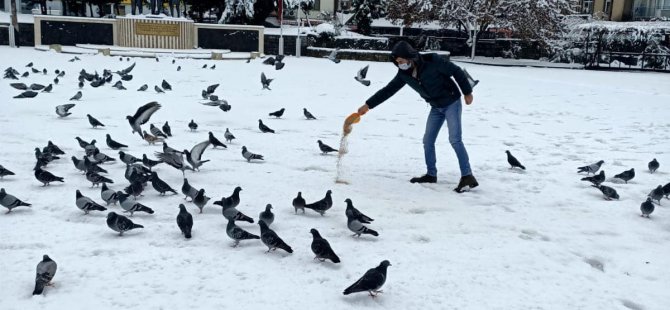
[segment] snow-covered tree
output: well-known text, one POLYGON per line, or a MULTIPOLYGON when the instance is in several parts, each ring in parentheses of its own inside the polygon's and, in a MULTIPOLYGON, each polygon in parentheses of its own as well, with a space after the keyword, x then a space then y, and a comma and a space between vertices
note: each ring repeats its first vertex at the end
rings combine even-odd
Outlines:
POLYGON ((219 21, 220 24, 246 24, 254 18, 254 5, 257 0, 225 0, 225 8, 219 21))

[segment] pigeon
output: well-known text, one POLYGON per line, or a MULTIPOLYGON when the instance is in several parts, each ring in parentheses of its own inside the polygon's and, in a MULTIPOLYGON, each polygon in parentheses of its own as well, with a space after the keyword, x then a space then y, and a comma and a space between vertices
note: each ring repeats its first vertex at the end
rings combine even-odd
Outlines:
POLYGON ((119 151, 119 157, 121 161, 127 164, 131 164, 135 163, 142 162, 139 158, 133 156, 122 151, 119 151))
POLYGON ((58 177, 49 172, 45 170, 42 170, 40 166, 39 165, 34 168, 34 174, 36 179, 44 185, 42 186, 47 186, 52 182, 64 182, 64 178, 60 177, 58 177))
POLYGON ((93 187, 100 184, 101 183, 106 183, 113 184, 114 182, 110 179, 100 175, 92 170, 88 170, 86 173, 86 179, 92 183, 92 187, 93 187))
POLYGON ((78 86, 80 89, 84 87, 84 83, 85 82, 81 81, 79 83, 78 81, 78 86))
POLYGON ((206 69, 207 68, 207 64, 204 64, 202 68, 202 69, 206 69))
POLYGON ((57 271, 57 263, 51 259, 48 255, 43 255, 42 261, 37 264, 36 270, 35 287, 32 295, 40 295, 43 293, 45 286, 50 286, 51 282, 55 275, 57 271))
POLYGON ((211 144, 208 140, 203 142, 199 143, 192 148, 191 151, 185 150, 183 152, 185 155, 187 160, 191 166, 194 170, 199 171, 199 167, 203 164, 211 160, 201 160, 202 155, 208 146, 211 144))
POLYGON ((10 86, 18 90, 28 90, 28 86, 24 83, 11 83, 10 86))
POLYGON ((269 116, 273 116, 277 118, 281 118, 284 113, 285 109, 286 108, 281 108, 280 110, 270 113, 269 112, 269 116))
POLYGON ((148 158, 146 154, 143 154, 142 161, 143 165, 144 165, 149 168, 150 171, 154 166, 155 166, 163 162, 154 160, 148 158))
POLYGON ((234 219, 229 219, 226 229, 226 232, 229 237, 234 240, 233 247, 237 247, 240 241, 245 240, 260 239, 260 237, 256 235, 250 233, 242 229, 236 225, 234 219))
POLYGON ((273 223, 274 219, 274 215, 271 210, 272 209, 272 205, 271 204, 267 204, 265 210, 259 214, 259 222, 263 221, 264 222, 269 226, 273 223))
MULTIPOLYGON (((28 77, 30 73, 27 71, 25 72, 20 76, 26 78, 28 77)), ((19 78, 16 78, 14 75, 13 79, 17 79, 19 78)))
POLYGON ((641 212, 641 216, 649 218, 650 214, 654 212, 655 207, 652 201, 652 197, 648 197, 646 201, 641 204, 640 208, 641 212))
POLYGON ((311 251, 315 254, 315 258, 322 262, 326 260, 330 260, 334 263, 340 263, 340 259, 335 253, 326 239, 324 239, 316 229, 312 228, 309 232, 312 234, 313 238, 311 245, 311 251))
MULTIPOLYGON (((223 216, 227 219, 237 221, 245 221, 251 223, 255 222, 252 218, 244 214, 233 207, 224 208, 222 210, 222 212, 223 216)), ((219 205, 221 205, 221 201, 215 201, 214 204, 219 205)))
POLYGON ((651 191, 648 195, 652 200, 656 200, 660 206, 660 201, 664 196, 665 195, 662 184, 661 186, 660 184, 659 186, 651 191))
POLYGON ((33 67, 33 62, 29 62, 31 63, 29 63, 24 67, 33 67))
POLYGON ((208 138, 209 142, 213 145, 214 148, 219 147, 227 148, 227 146, 214 136, 214 134, 210 131, 208 134, 208 138))
POLYGON ((597 185, 591 185, 594 187, 599 188, 602 193, 604 197, 604 199, 609 200, 615 199, 619 200, 619 196, 615 189, 612 188, 604 185, 595 186, 597 185))
POLYGON ((220 201, 213 203, 221 206, 225 208, 233 207, 233 208, 238 206, 240 202, 240 198, 239 194, 242 189, 242 188, 238 186, 234 190, 231 196, 222 198, 221 201, 220 201))
POLYGON ((125 90, 127 89, 123 86, 122 81, 118 81, 111 87, 116 88, 120 90, 125 90))
POLYGON ((219 99, 220 98, 216 95, 211 95, 207 98, 211 101, 218 101, 219 99))
POLYGON ((655 157, 651 162, 648 163, 648 167, 650 172, 653 173, 657 170, 660 166, 659 162, 658 162, 655 157))
POLYGON ((153 101, 144 105, 137 109, 136 113, 132 116, 128 115, 126 117, 132 129, 132 133, 138 132, 143 139, 142 131, 140 126, 148 122, 151 116, 157 111, 161 108, 161 105, 155 101, 153 101))
POLYGON ((211 66, 210 69, 213 70, 216 68, 216 64, 215 64, 211 66))
POLYGON ((164 90, 169 91, 173 90, 172 89, 170 84, 165 80, 163 80, 161 86, 164 90))
POLYGON ((275 70, 280 70, 284 68, 285 65, 286 64, 280 61, 276 61, 275 64, 275 70))
POLYGON ((231 143, 233 139, 236 139, 234 135, 230 132, 228 128, 226 128, 226 132, 224 133, 224 137, 227 142, 230 143, 231 143))
POLYGON ((365 86, 369 86, 371 82, 369 80, 365 80, 369 66, 370 65, 366 65, 366 66, 358 71, 356 76, 354 77, 356 81, 357 81, 364 85, 365 86))
POLYGON ((91 161, 97 164, 99 163, 112 162, 116 161, 117 160, 107 155, 100 152, 96 147, 88 157, 91 161))
MULTIPOLYGON (((665 197, 668 198, 670 197, 670 182, 668 183, 662 187, 662 188, 664 192, 665 197)), ((1 168, 0 170, 2 170, 1 168)))
POLYGON ((375 220, 371 218, 362 213, 357 209, 353 206, 351 199, 346 199, 345 201, 347 204, 345 214, 347 217, 351 217, 355 219, 364 224, 370 224, 370 223, 375 220))
POLYGON ((103 183, 101 189, 101 198, 107 205, 112 204, 116 205, 119 199, 118 196, 117 192, 107 187, 106 183, 103 183))
POLYGON ((193 237, 191 233, 193 225, 193 219, 192 215, 188 212, 183 204, 180 204, 179 207, 180 210, 176 218, 177 224, 181 232, 187 240, 193 237))
POLYGON ((102 86, 105 82, 105 80, 95 80, 89 84, 91 85, 89 86, 96 88, 102 86))
POLYGON ((259 123, 259 128, 261 132, 266 133, 275 133, 275 131, 264 124, 263 124, 262 120, 259 119, 258 121, 259 123))
POLYGON ((154 214, 154 210, 142 204, 135 201, 131 201, 128 194, 121 192, 117 192, 119 199, 120 204, 124 212, 130 212, 130 216, 133 216, 134 212, 145 212, 149 214, 154 214))
POLYGON ((45 88, 45 86, 40 84, 34 83, 29 86, 30 90, 37 91, 41 90, 45 88))
POLYGON ((316 141, 318 142, 319 149, 321 150, 322 154, 326 154, 330 152, 339 152, 338 150, 331 147, 325 144, 320 140, 316 141))
POLYGON ((56 106, 56 113, 60 118, 66 117, 72 114, 73 113, 69 113, 69 110, 76 106, 74 105, 76 104, 62 104, 64 105, 60 105, 56 106))
POLYGON ((625 181, 626 185, 627 183, 627 182, 631 180, 635 177, 635 173, 634 168, 630 168, 632 169, 623 172, 614 176, 616 178, 618 178, 625 181))
POLYGON ((106 222, 108 227, 113 230, 119 233, 119 236, 122 236, 124 232, 129 231, 133 229, 140 228, 144 228, 144 226, 134 223, 129 219, 123 215, 119 215, 114 212, 110 212, 107 216, 106 222))
POLYGON ((42 92, 46 92, 48 93, 52 91, 53 90, 53 86, 54 85, 50 84, 49 85, 45 87, 42 91, 42 92))
POLYGON ((164 125, 162 127, 163 132, 169 137, 172 137, 171 130, 171 129, 167 121, 166 121, 164 125))
POLYGON ((265 89, 272 90, 269 88, 271 81, 272 83, 273 79, 267 79, 264 73, 262 73, 261 76, 261 81, 263 88, 261 89, 265 89))
POLYGON ((120 71, 115 72, 121 76, 129 74, 134 68, 136 64, 137 63, 133 63, 132 65, 127 68, 120 71))
POLYGON ((154 89, 156 92, 157 93, 164 93, 164 92, 159 86, 155 85, 154 88, 154 89))
POLYGON ((272 65, 274 66, 276 61, 274 57, 269 57, 262 62, 262 63, 266 65, 272 65))
POLYGON ((587 175, 592 173, 595 174, 600 168, 604 161, 601 160, 596 163, 578 168, 578 173, 583 172, 587 172, 587 175))
POLYGON ((162 195, 165 195, 166 192, 171 192, 175 194, 177 194, 177 192, 166 183, 166 182, 159 178, 156 172, 152 172, 150 180, 153 188, 162 195))
POLYGON ((219 84, 215 84, 208 86, 205 92, 209 95, 213 94, 216 90, 218 88, 219 84))
POLYGON ((90 198, 83 195, 81 193, 79 190, 76 190, 76 206, 87 214, 91 211, 104 211, 108 209, 99 204, 95 202, 90 198))
POLYGON ((4 178, 6 176, 15 175, 15 173, 7 169, 1 165, 0 166, 0 179, 4 178))
POLYGON ((75 138, 78 142, 79 146, 83 149, 85 149, 90 146, 96 147, 93 145, 97 142, 96 141, 95 139, 90 142, 85 141, 79 137, 75 137, 75 138))
POLYGON ((509 150, 506 150, 507 158, 507 160, 511 167, 510 169, 516 168, 520 168, 523 170, 527 169, 518 161, 518 159, 513 156, 509 150))
POLYGON ((387 270, 388 266, 392 266, 388 260, 383 260, 378 267, 370 269, 358 280, 350 286, 343 291, 343 295, 348 295, 352 293, 361 292, 367 291, 371 297, 376 297, 376 295, 383 292, 380 289, 384 284, 386 280, 387 270))
POLYGON ((601 170, 599 174, 591 176, 588 176, 581 179, 583 181, 588 181, 592 183, 593 185, 598 186, 606 180, 604 179, 606 179, 604 170, 601 170))
POLYGON ((131 81, 133 79, 133 75, 125 75, 121 76, 122 81, 131 81))
POLYGON ((191 131, 193 131, 197 130, 198 126, 198 124, 194 122, 193 118, 189 123, 188 126, 191 131))
POLYGON ((147 168, 141 164, 136 163, 132 164, 127 164, 124 176, 130 183, 139 182, 143 184, 150 180, 151 171, 147 168))
POLYGON ((137 91, 146 91, 148 89, 148 85, 146 84, 142 85, 139 89, 138 87, 137 91))
POLYGON ((94 128, 101 127, 105 127, 105 125, 95 118, 89 114, 87 114, 87 117, 90 125, 94 128))
POLYGON ((205 191, 204 189, 200 189, 194 197, 193 196, 192 202, 197 206, 201 213, 205 206, 211 198, 206 196, 205 195, 205 191))
POLYGON ((316 120, 316 118, 305 108, 303 108, 303 113, 307 120, 316 120))
POLYGON ((8 209, 7 213, 10 213, 13 209, 17 207, 24 206, 30 207, 32 205, 24 202, 14 196, 10 194, 7 194, 4 188, 0 188, 0 205, 8 209))
POLYGON ((232 107, 228 103, 227 101, 223 100, 223 103, 219 105, 219 107, 222 111, 226 112, 230 111, 232 107))
POLYGON ((144 140, 148 142, 150 145, 154 145, 157 142, 162 142, 165 140, 162 138, 160 138, 150 134, 146 132, 146 130, 143 131, 143 136, 144 140))
POLYGON ((60 81, 57 76, 55 79, 54 77, 54 84, 58 85, 60 81))
POLYGON ((340 63, 340 59, 337 59, 337 55, 339 51, 339 48, 337 48, 332 51, 331 52, 327 57, 327 58, 335 63, 340 63))
POLYGON ((106 143, 109 148, 113 150, 118 150, 122 148, 127 148, 128 146, 124 144, 120 143, 116 141, 111 138, 110 134, 106 134, 106 143))
POLYGON ((198 190, 190 185, 186 177, 184 180, 183 184, 181 188, 181 192, 185 195, 184 200, 187 200, 187 198, 191 198, 191 202, 197 194, 198 190))
POLYGON ((331 198, 332 191, 328 190, 324 198, 316 202, 310 204, 306 204, 303 208, 311 209, 323 216, 327 210, 331 208, 332 206, 332 196, 331 198))
POLYGON ((146 185, 145 180, 140 178, 136 178, 131 181, 130 185, 125 188, 124 189, 125 193, 132 195, 136 200, 138 196, 142 196, 142 192, 144 191, 145 183, 146 185))
POLYGON ((150 132, 155 136, 164 138, 168 138, 169 137, 158 128, 152 124, 150 124, 150 132))
POLYGON ((72 62, 80 60, 80 57, 79 59, 76 55, 75 57, 69 60, 69 62, 72 62))
POLYGON ((65 153, 56 145, 51 141, 48 141, 47 147, 44 148, 44 152, 53 153, 51 154, 60 155, 64 155, 65 153))
POLYGON ((306 203, 305 199, 301 196, 301 192, 298 192, 297 197, 293 199, 292 204, 295 210, 295 214, 297 214, 298 209, 301 209, 303 214, 305 213, 304 206, 305 208, 306 203))
POLYGON ((92 163, 88 158, 89 157, 85 157, 81 160, 78 159, 74 156, 72 156, 71 159, 76 169, 77 169, 84 172, 84 174, 89 170, 94 172, 107 173, 107 171, 92 163))
POLYGON ((363 234, 369 234, 374 236, 378 236, 378 232, 376 232, 376 231, 366 227, 362 221, 357 218, 356 219, 356 215, 351 213, 352 212, 346 212, 347 218, 347 228, 354 233, 353 236, 355 236, 359 237, 363 234))
POLYGON ((276 250, 278 248, 283 250, 289 253, 293 253, 292 248, 281 239, 276 233, 276 232, 269 228, 267 223, 263 221, 259 221, 258 223, 260 227, 261 235, 261 241, 268 247, 268 251, 265 253, 276 250))
POLYGON ((178 66, 177 69, 177 71, 181 71, 181 66, 178 66))
POLYGON ((155 58, 156 62, 159 62, 159 58, 157 57, 155 58))
POLYGON ((242 156, 248 161, 246 162, 251 162, 251 160, 264 160, 264 159, 263 155, 257 154, 252 153, 247 150, 246 146, 243 146, 242 149, 242 156))
POLYGON ((163 152, 166 153, 170 153, 183 154, 183 153, 172 148, 168 146, 166 142, 163 142, 163 152))
POLYGON ((33 98, 37 96, 38 94, 37 92, 33 91, 25 91, 20 94, 16 96, 12 97, 16 99, 29 98, 33 98))
POLYGON ((168 153, 164 152, 163 153, 157 152, 155 154, 158 159, 171 166, 179 170, 181 170, 183 175, 185 174, 185 170, 192 170, 194 169, 185 164, 181 153, 173 152, 168 153))

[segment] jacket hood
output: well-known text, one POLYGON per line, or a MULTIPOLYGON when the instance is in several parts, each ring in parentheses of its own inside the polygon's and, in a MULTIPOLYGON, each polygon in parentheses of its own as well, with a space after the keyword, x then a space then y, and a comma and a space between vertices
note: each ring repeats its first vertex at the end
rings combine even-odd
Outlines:
POLYGON ((395 59, 398 57, 401 57, 412 61, 419 66, 421 59, 419 52, 414 48, 406 41, 399 41, 393 46, 391 53, 391 60, 396 66, 398 65, 395 59))

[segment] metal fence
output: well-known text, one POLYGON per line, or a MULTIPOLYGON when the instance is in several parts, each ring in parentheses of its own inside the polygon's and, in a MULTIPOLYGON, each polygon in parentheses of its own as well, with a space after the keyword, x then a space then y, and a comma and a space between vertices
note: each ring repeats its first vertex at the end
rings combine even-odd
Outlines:
POLYGON ((586 55, 584 64, 586 69, 607 69, 638 70, 647 71, 670 72, 670 54, 646 53, 614 52, 587 52, 586 55))

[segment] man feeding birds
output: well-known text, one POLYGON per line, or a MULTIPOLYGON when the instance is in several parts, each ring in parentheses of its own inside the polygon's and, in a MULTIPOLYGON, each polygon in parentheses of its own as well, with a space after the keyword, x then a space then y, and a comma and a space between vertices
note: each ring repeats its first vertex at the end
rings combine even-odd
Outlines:
POLYGON ((393 48, 391 53, 392 61, 398 68, 396 75, 387 85, 378 91, 371 97, 358 110, 359 115, 363 115, 391 97, 404 86, 408 85, 432 106, 427 119, 423 140, 425 161, 427 168, 427 173, 420 177, 411 178, 410 183, 437 183, 437 177, 435 143, 439 132, 446 120, 448 129, 449 140, 458 158, 461 175, 461 179, 455 191, 461 193, 465 187, 475 188, 478 184, 470 167, 468 154, 462 140, 462 131, 461 116, 462 112, 461 93, 463 94, 466 105, 470 105, 473 101, 472 88, 466 72, 452 63, 444 60, 438 54, 429 54, 421 55, 405 41, 400 41, 393 48), (450 78, 454 77, 456 83, 450 78))

